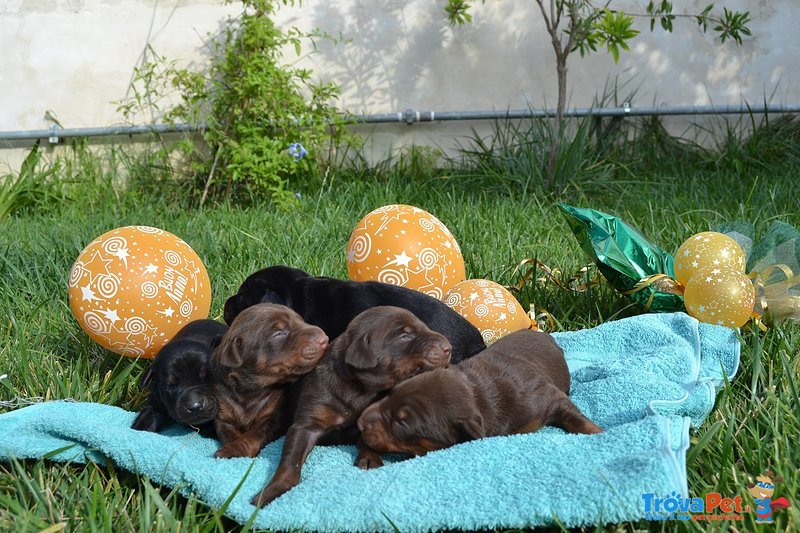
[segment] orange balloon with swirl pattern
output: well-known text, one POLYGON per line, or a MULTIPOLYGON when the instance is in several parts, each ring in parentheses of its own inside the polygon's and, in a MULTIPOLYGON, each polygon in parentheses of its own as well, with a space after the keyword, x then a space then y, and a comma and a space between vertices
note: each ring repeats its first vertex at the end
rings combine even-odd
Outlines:
POLYGON ((441 221, 426 211, 416 207, 402 204, 392 204, 373 210, 360 220, 351 234, 347 247, 347 268, 350 279, 357 281, 377 281, 411 288, 439 299, 452 287, 466 278, 463 257, 455 237, 441 221))
POLYGON ((211 300, 211 286, 205 267, 199 257, 187 243, 172 234, 160 229, 146 226, 126 226, 107 232, 93 241, 80 253, 71 269, 68 290, 70 307, 78 323, 91 338, 110 351, 126 356, 152 358, 184 325, 193 320, 208 318, 211 300))
POLYGON ((522 329, 537 329, 530 317, 510 292, 496 282, 483 279, 469 279, 458 284, 446 294, 444 301, 449 307, 459 313, 480 331, 485 343, 490 344, 515 331, 522 329))

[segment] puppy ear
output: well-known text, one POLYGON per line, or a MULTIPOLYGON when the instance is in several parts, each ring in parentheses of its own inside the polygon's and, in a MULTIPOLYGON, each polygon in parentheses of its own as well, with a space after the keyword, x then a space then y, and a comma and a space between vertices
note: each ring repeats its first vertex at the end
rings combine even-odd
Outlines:
POLYGON ((223 338, 223 335, 217 335, 212 339, 210 344, 210 348, 212 351, 220 345, 223 338))
POLYGON ((222 345, 218 348, 221 352, 219 359, 220 364, 226 367, 233 368, 237 368, 243 365, 242 342, 241 337, 235 337, 232 341, 222 345))
POLYGON ((166 426, 170 420, 167 416, 157 410, 152 405, 146 404, 136 417, 131 427, 135 430, 154 432, 158 432, 166 426))
POLYGON ((139 384, 141 388, 148 388, 151 383, 152 383, 154 375, 153 366, 151 362, 145 371, 141 376, 139 384))
POLYGON ((226 300, 223 311, 223 318, 226 324, 230 325, 236 317, 243 309, 241 302, 242 298, 241 294, 237 293, 226 300))
POLYGON ((466 441, 479 439, 486 436, 486 432, 483 418, 479 413, 475 412, 469 417, 460 421, 459 425, 459 429, 461 433, 462 442, 466 441))
POLYGON ((259 303, 264 303, 277 304, 282 305, 291 306, 291 302, 284 298, 276 292, 268 288, 265 288, 262 296, 259 303))
POLYGON ((378 356, 367 344, 365 336, 361 336, 357 340, 350 342, 345 351, 345 355, 344 359, 345 363, 357 369, 370 369, 376 367, 378 363, 378 356))

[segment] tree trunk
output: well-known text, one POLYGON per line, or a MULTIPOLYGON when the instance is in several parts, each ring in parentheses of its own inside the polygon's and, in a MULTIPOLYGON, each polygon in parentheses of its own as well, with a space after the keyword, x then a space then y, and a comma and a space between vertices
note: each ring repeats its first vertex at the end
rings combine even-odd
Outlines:
POLYGON ((553 132, 551 138, 550 152, 549 157, 546 176, 544 185, 547 189, 554 183, 557 163, 559 146, 562 136, 563 118, 566 104, 567 82, 567 54, 556 51, 556 57, 557 69, 558 97, 556 109, 553 122, 553 132))

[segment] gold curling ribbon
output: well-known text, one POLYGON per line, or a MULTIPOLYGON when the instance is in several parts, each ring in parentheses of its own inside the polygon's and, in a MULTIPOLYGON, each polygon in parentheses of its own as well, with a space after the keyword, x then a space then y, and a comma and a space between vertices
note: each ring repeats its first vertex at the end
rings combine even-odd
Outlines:
POLYGON ((599 273, 592 279, 575 287, 571 287, 575 282, 583 277, 595 264, 591 263, 581 268, 571 277, 566 282, 562 282, 557 276, 563 273, 559 268, 551 268, 544 263, 537 259, 529 258, 525 258, 515 267, 512 277, 520 276, 519 281, 512 287, 507 287, 511 290, 520 290, 530 279, 538 268, 544 275, 537 278, 537 282, 544 283, 548 280, 552 282, 559 287, 570 292, 579 293, 587 291, 599 283, 601 277, 599 273), (523 275, 521 274, 524 267, 530 265, 534 265, 523 275))
POLYGON ((756 322, 762 330, 766 331, 766 327, 762 327, 760 323, 761 317, 766 317, 770 323, 777 324, 787 319, 800 319, 800 275, 796 274, 786 264, 774 264, 759 272, 754 272, 749 275, 753 281, 756 292, 756 301, 760 309, 754 311, 753 315, 758 315, 756 322), (776 272, 780 272, 786 278, 782 281, 768 283, 776 272), (797 294, 789 294, 793 291, 797 291, 797 294))
MULTIPOLYGON (((659 273, 641 279, 630 289, 625 291, 621 291, 621 294, 629 296, 638 292, 650 286, 654 286, 658 292, 674 294, 683 296, 684 287, 671 277, 665 274, 659 273)), ((644 307, 644 312, 648 312, 654 299, 656 292, 652 292, 644 307)))
MULTIPOLYGON (((525 284, 529 281, 538 268, 543 272, 543 276, 537 277, 536 282, 543 284, 549 280, 562 289, 575 293, 585 292, 599 283, 600 279, 599 273, 592 279, 575 287, 571 286, 590 270, 594 263, 584 266, 565 282, 561 281, 557 276, 563 272, 557 268, 551 268, 540 260, 532 258, 527 258, 520 261, 512 273, 512 278, 519 276, 519 279, 515 285, 504 287, 510 291, 520 291, 525 284), (526 272, 522 274, 523 267, 533 265, 526 272)), ((531 303, 528 314, 532 324, 528 329, 551 332, 557 329, 557 322, 554 316, 544 308, 539 308, 539 312, 536 311, 531 303)))
POLYGON ((768 306, 768 304, 764 296, 764 286, 759 273, 754 271, 747 275, 750 278, 754 286, 755 296, 755 302, 753 311, 751 313, 751 319, 754 325, 759 328, 762 332, 768 332, 768 327, 762 320, 768 306))
POLYGON ((531 329, 535 331, 544 331, 551 332, 556 329, 556 322, 555 318, 551 313, 541 307, 537 315, 533 304, 530 305, 528 315, 531 320, 531 326, 527 329, 531 329))

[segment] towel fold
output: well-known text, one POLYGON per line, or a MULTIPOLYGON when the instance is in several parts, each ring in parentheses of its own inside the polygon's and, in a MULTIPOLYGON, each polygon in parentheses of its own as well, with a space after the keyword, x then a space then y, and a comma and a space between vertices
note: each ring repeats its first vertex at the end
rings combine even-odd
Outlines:
POLYGON ((300 485, 259 512, 248 500, 268 481, 279 460, 283 438, 267 445, 257 459, 213 459, 218 443, 176 426, 158 435, 129 429, 135 414, 102 403, 48 402, 0 415, 0 459, 45 458, 58 461, 109 461, 168 487, 181 486, 183 493, 220 508, 247 474, 244 482, 225 513, 243 524, 256 512, 255 527, 323 531, 369 531, 380 530, 427 531, 442 529, 512 528, 560 523, 567 527, 644 519, 643 493, 669 494, 676 492, 688 497, 685 461, 690 426, 701 424, 713 407, 716 389, 737 373, 740 345, 733 330, 699 323, 684 313, 644 315, 612 322, 590 329, 553 335, 564 350, 573 377, 571 395, 577 406, 606 432, 595 435, 571 435, 550 426, 532 434, 481 439, 408 460, 389 457, 385 467, 365 472, 352 465, 357 452, 353 446, 319 446, 309 455, 300 485))

